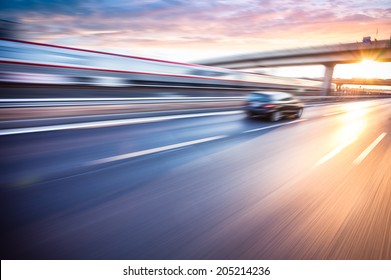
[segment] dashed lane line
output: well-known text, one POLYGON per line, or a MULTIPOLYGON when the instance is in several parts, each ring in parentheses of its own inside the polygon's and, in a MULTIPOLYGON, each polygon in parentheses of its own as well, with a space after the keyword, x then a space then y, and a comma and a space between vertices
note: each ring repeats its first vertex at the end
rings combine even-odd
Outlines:
POLYGON ((385 132, 380 135, 364 150, 353 162, 354 165, 359 165, 368 155, 381 141, 387 134, 385 132))
POLYGON ((137 157, 156 153, 166 151, 172 150, 189 146, 221 139, 227 137, 226 135, 222 135, 218 136, 210 137, 196 140, 179 143, 150 149, 134 152, 118 155, 104 158, 88 162, 86 165, 91 166, 114 162, 137 157))
POLYGON ((324 156, 316 163, 314 167, 317 167, 321 165, 329 160, 335 156, 339 153, 345 148, 357 140, 357 138, 352 138, 350 139, 344 143, 340 145, 324 156))
MULTIPOLYGON (((202 143, 208 142, 225 138, 230 135, 221 135, 217 136, 199 139, 180 143, 168 145, 160 147, 148 149, 140 151, 132 152, 124 154, 113 156, 91 161, 85 164, 87 166, 92 166, 119 161, 126 159, 128 159, 156 153, 163 152, 180 149, 190 146, 202 143)), ((301 122, 307 119, 302 119, 288 123, 283 123, 271 126, 264 127, 247 131, 245 132, 253 132, 268 129, 270 128, 284 126, 293 123, 301 122)))

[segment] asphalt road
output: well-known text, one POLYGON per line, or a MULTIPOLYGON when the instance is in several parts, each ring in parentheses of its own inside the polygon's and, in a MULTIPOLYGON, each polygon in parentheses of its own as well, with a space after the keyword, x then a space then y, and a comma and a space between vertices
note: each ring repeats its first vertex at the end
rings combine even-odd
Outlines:
POLYGON ((391 100, 379 100, 306 108, 301 120, 288 119, 276 123, 246 118, 242 111, 230 111, 223 113, 160 118, 124 123, 115 122, 41 131, 26 131, 0 136, 0 195, 1 225, 0 248, 1 259, 391 259, 391 100))

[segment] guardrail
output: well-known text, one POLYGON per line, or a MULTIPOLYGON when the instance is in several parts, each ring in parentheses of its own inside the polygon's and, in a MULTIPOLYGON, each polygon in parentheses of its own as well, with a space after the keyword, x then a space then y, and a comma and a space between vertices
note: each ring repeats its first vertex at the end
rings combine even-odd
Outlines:
MULTIPOLYGON (((0 99, 0 121, 28 119, 66 117, 117 114, 142 113, 153 112, 205 109, 214 109, 239 108, 244 105, 244 96, 237 96, 235 97, 161 97, 137 98, 54 98, 36 99, 32 98, 24 99, 0 99)), ((310 104, 322 102, 334 102, 350 100, 365 100, 369 98, 384 98, 384 96, 343 96, 302 96, 301 98, 305 103, 310 104)))
MULTIPOLYGON (((0 99, 0 108, 13 108, 36 107, 51 107, 74 106, 96 106, 119 105, 142 104, 157 104, 180 103, 188 103, 231 102, 235 101, 240 102, 245 102, 245 96, 227 97, 221 96, 223 97, 157 97, 135 98, 14 98, 0 99)), ((363 96, 358 95, 354 96, 296 96, 304 102, 308 103, 324 101, 334 102, 337 101, 360 100, 391 97, 391 95, 365 95, 363 96)))

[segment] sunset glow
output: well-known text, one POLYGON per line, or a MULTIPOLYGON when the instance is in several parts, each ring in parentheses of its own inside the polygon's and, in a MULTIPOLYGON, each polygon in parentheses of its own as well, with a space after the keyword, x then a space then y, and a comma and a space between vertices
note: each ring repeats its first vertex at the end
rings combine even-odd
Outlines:
MULTIPOLYGON (((257 52, 269 51, 348 43, 361 42, 363 37, 371 36, 372 40, 383 40, 389 38, 391 16, 389 2, 380 0, 370 1, 313 0, 303 1, 282 0, 278 1, 263 0, 217 1, 202 0, 198 1, 172 0, 125 1, 121 0, 99 1, 63 0, 52 1, 46 0, 21 0, 17 1, 0 1, 0 19, 17 23, 18 38, 24 40, 86 49, 184 62, 193 62, 205 59, 257 52)), ((334 72, 334 77, 347 78, 357 77, 362 78, 391 78, 391 63, 381 64, 364 62, 356 65, 337 65, 334 72)), ((264 73, 287 76, 310 77, 323 77, 323 66, 309 66, 302 68, 264 70, 264 73)))
POLYGON ((384 63, 378 62, 371 60, 363 60, 362 62, 354 64, 350 64, 338 65, 335 68, 334 77, 343 78, 348 78, 348 79, 352 78, 371 79, 375 78, 384 79, 391 79, 391 63, 384 63))

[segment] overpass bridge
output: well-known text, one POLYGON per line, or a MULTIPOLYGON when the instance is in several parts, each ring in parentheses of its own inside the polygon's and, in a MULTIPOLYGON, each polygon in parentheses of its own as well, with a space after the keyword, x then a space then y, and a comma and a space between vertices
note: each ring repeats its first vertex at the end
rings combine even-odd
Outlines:
POLYGON ((296 66, 313 65, 325 65, 325 73, 323 81, 323 95, 327 95, 331 85, 334 68, 336 64, 343 64, 356 63, 366 59, 381 62, 391 62, 391 40, 376 40, 372 42, 362 42, 313 47, 265 52, 254 53, 206 60, 196 62, 199 64, 234 69, 248 69, 266 67, 296 66))

